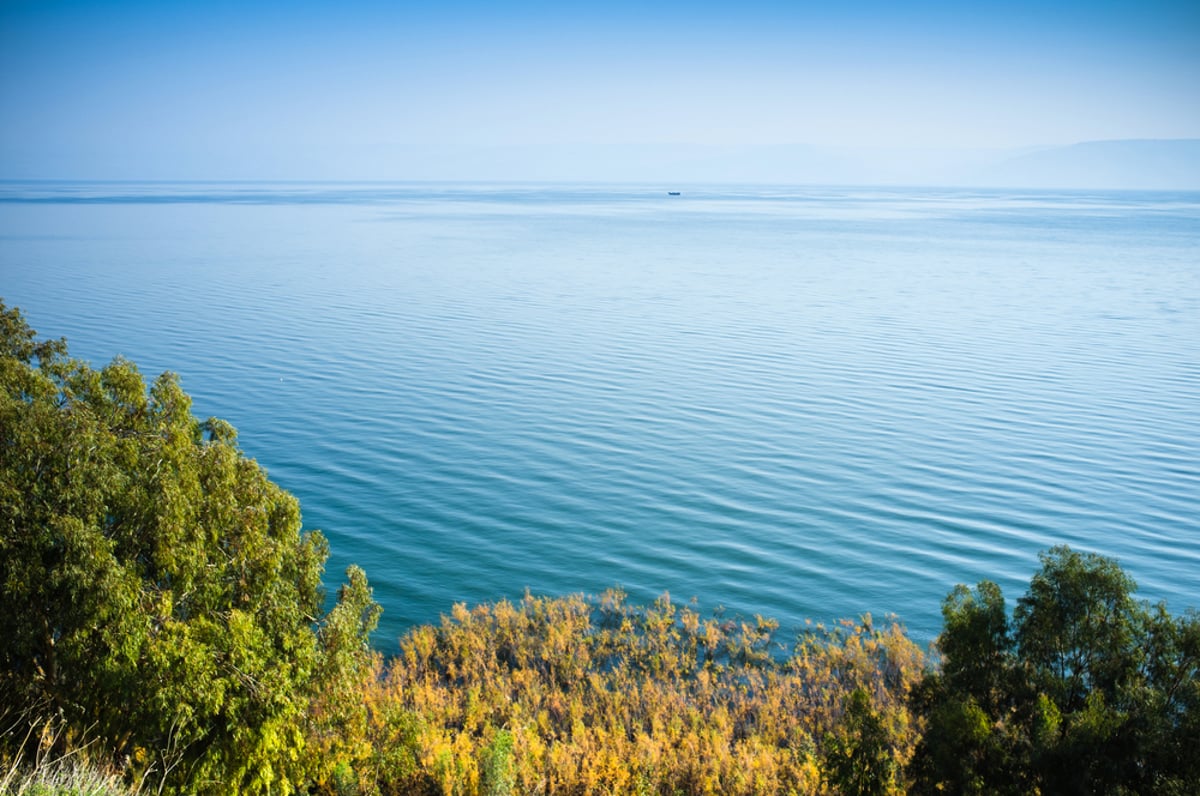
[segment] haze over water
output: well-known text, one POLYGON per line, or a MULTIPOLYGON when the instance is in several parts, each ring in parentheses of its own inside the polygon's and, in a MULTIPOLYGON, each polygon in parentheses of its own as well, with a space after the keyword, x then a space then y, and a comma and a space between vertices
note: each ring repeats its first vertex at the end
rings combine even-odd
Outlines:
POLYGON ((805 620, 895 612, 924 641, 939 631, 939 601, 955 583, 994 579, 1016 600, 1044 548, 1060 543, 1117 557, 1141 585, 1140 595, 1182 609, 1200 599, 1200 194, 689 186, 675 198, 663 186, 8 183, 0 187, 0 294, 46 336, 67 335, 73 352, 98 364, 123 353, 149 374, 177 370, 199 416, 221 416, 239 428, 242 447, 301 500, 306 527, 321 528, 331 540, 330 586, 351 562, 364 566, 386 611, 380 637, 387 644, 413 622, 433 621, 453 603, 623 587, 643 601, 661 594, 777 617, 787 630, 805 620))

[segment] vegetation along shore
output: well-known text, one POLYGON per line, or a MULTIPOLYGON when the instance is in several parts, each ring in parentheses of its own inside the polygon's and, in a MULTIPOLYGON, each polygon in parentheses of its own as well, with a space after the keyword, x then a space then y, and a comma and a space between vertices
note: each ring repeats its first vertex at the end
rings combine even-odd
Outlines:
POLYGON ((1200 779, 1200 615, 1135 600, 1135 584, 1113 559, 1060 546, 1049 549, 1012 611, 995 583, 956 587, 943 602, 944 629, 929 653, 912 641, 898 622, 865 616, 828 627, 816 624, 787 639, 772 619, 706 615, 665 595, 648 605, 632 605, 622 592, 453 606, 439 624, 412 628, 391 658, 370 647, 370 635, 381 613, 363 570, 351 566, 333 601, 321 589, 328 544, 318 531, 302 531, 298 503, 240 450, 229 423, 193 418, 190 399, 171 373, 147 383, 132 362, 118 359, 99 369, 69 357, 65 340, 38 339, 19 310, 0 307, 0 793, 606 794, 1045 793, 1197 794, 1200 779))

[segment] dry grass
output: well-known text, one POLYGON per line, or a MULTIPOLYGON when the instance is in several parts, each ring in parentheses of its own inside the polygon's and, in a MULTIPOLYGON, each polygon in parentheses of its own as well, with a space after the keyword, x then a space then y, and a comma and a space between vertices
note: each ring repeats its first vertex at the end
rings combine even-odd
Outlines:
POLYGON ((85 763, 67 758, 44 763, 31 768, 11 768, 0 781, 0 793, 16 796, 132 796, 135 792, 126 787, 119 775, 103 771, 85 763))
MULTIPOLYGON (((0 793, 9 796, 135 796, 136 792, 125 785, 120 773, 103 767, 89 758, 90 744, 69 745, 69 751, 59 751, 64 732, 60 724, 53 721, 43 720, 30 723, 35 729, 27 731, 18 747, 14 756, 0 772, 0 793)), ((6 733, 11 733, 18 724, 14 724, 6 728, 6 733)))

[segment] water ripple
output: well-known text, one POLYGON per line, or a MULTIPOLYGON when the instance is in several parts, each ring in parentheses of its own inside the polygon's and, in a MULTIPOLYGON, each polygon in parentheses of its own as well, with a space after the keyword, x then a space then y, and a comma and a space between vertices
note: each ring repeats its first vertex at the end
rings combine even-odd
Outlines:
POLYGON ((124 353, 150 373, 179 370, 200 414, 224 416, 240 429, 242 446, 302 500, 306 526, 323 528, 332 542, 331 579, 350 561, 364 565, 385 608, 384 643, 412 622, 433 620, 453 603, 624 586, 636 600, 671 594, 778 617, 788 629, 805 619, 897 612, 923 640, 937 632, 940 600, 954 583, 993 579, 1015 600, 1045 547, 1061 542, 1119 557, 1150 598, 1200 605, 1200 366, 1200 195, 697 188, 681 203, 639 189, 527 186, 33 185, 0 185, 0 265, 5 301, 23 307, 37 329, 70 337, 74 353, 100 362, 124 353))

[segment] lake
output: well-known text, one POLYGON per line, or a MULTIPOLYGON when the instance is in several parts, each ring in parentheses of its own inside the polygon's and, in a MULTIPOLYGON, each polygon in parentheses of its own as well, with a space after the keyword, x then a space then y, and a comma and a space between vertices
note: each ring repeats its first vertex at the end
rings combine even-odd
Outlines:
POLYGON ((941 599, 957 583, 993 579, 1014 603, 1037 565, 1037 553, 1059 542, 1116 557, 1150 600, 1200 607, 1200 194, 684 186, 9 183, 0 183, 0 295, 45 336, 67 335, 73 353, 99 364, 122 353, 149 375, 176 370, 199 416, 219 415, 239 428, 241 447, 301 501, 306 527, 322 529, 331 543, 330 587, 350 562, 364 566, 386 611, 378 638, 385 649, 412 623, 435 621, 455 603, 625 588, 636 600, 697 598, 702 610, 776 617, 787 635, 803 621, 895 613, 922 642, 939 632, 941 599))

